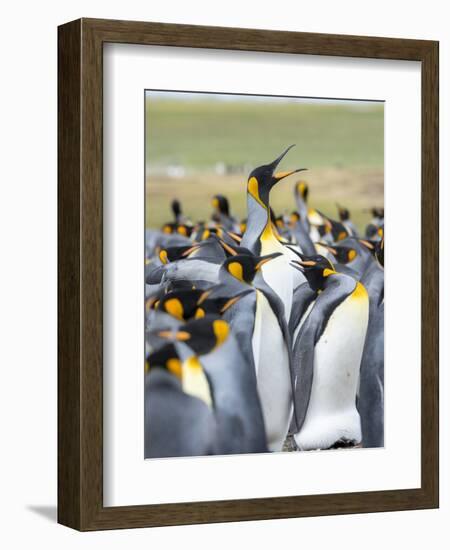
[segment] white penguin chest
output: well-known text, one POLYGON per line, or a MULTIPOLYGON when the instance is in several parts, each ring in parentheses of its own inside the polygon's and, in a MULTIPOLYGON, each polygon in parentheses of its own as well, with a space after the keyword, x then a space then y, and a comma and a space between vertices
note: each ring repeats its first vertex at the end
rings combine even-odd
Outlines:
POLYGON ((294 288, 294 276, 295 272, 293 268, 289 265, 289 261, 286 255, 286 249, 276 238, 262 239, 261 254, 262 256, 278 252, 282 255, 264 264, 261 269, 264 280, 273 290, 279 297, 283 303, 285 310, 285 316, 287 322, 291 314, 293 292, 294 288))
POLYGON ((316 344, 314 354, 313 379, 307 414, 302 428, 295 438, 297 443, 301 449, 327 448, 340 438, 359 441, 361 437, 361 431, 359 415, 356 409, 356 395, 358 386, 360 366, 366 335, 368 320, 368 299, 366 290, 360 285, 359 290, 344 300, 332 314, 322 335, 316 344))

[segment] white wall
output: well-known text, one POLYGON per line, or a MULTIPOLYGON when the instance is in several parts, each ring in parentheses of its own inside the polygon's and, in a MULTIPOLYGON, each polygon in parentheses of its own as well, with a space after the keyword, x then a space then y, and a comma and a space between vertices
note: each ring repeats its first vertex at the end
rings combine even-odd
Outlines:
POLYGON ((449 463, 450 439, 449 421, 450 415, 449 337, 448 285, 450 261, 450 211, 449 172, 450 126, 448 100, 450 96, 450 39, 445 2, 439 0, 399 2, 380 0, 376 2, 294 1, 279 0, 272 2, 229 0, 220 3, 176 0, 158 2, 82 0, 58 3, 44 0, 3 4, 2 13, 0 83, 1 186, 0 217, 0 275, 1 353, 0 404, 1 410, 0 477, 0 539, 4 548, 35 547, 93 548, 100 544, 113 548, 172 548, 242 547, 243 543, 270 548, 278 545, 302 548, 391 548, 397 543, 409 548, 446 547, 438 541, 449 539, 450 503, 449 463), (56 496, 56 26, 81 16, 322 32, 432 39, 441 41, 441 235, 441 319, 442 333, 441 358, 441 509, 436 511, 407 512, 159 529, 80 534, 54 524, 56 496))

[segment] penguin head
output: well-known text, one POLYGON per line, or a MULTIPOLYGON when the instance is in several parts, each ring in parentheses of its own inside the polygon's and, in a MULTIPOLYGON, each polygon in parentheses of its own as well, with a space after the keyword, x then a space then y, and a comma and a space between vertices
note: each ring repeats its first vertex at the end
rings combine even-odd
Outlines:
POLYGON ((347 221, 350 219, 350 211, 345 207, 338 204, 336 204, 340 221, 342 222, 347 221))
POLYGON ((229 208, 229 202, 227 198, 225 196, 218 194, 213 197, 212 201, 212 205, 215 211, 217 211, 221 214, 226 215, 224 216, 229 216, 230 209, 229 208))
POLYGON ((323 246, 333 255, 337 262, 344 265, 349 263, 355 259, 358 255, 357 251, 356 249, 346 245, 335 245, 331 246, 324 243, 319 243, 323 246))
POLYGON ((300 198, 306 203, 308 198, 309 190, 308 184, 304 180, 300 180, 296 182, 295 187, 295 195, 300 198))
POLYGON ((320 255, 307 256, 297 253, 301 259, 291 261, 291 265, 295 268, 303 272, 309 284, 314 291, 319 291, 323 290, 327 277, 336 273, 334 266, 328 259, 320 255))
POLYGON ((213 291, 212 289, 203 292, 197 303, 197 308, 195 314, 195 318, 198 319, 205 317, 207 315, 221 315, 223 314, 243 297, 253 291, 251 290, 245 290, 234 296, 229 296, 209 297, 213 291))
POLYGON ((178 222, 178 220, 182 213, 181 204, 179 200, 174 198, 171 204, 171 208, 175 218, 175 221, 178 222))
POLYGON ((281 253, 277 252, 265 256, 241 255, 232 256, 224 261, 222 265, 225 270, 236 279, 243 283, 251 284, 256 274, 264 264, 282 255, 281 253))
POLYGON ((182 259, 185 259, 189 257, 191 253, 195 252, 200 247, 196 244, 191 245, 183 246, 164 247, 159 249, 157 253, 160 260, 162 264, 166 264, 172 262, 182 259))
POLYGON ((269 206, 269 194, 274 185, 282 179, 292 174, 305 170, 304 168, 296 169, 291 171, 275 172, 276 168, 287 153, 294 145, 290 145, 279 157, 269 164, 260 166, 256 168, 250 173, 247 184, 247 192, 261 205, 267 209, 269 206))
POLYGON ((181 378, 182 372, 182 363, 177 353, 173 343, 169 343, 160 348, 147 356, 145 364, 145 373, 149 372, 152 368, 161 368, 167 370, 178 378, 181 378))
POLYGON ((334 220, 326 216, 318 211, 324 220, 324 230, 323 228, 324 234, 331 233, 332 238, 334 242, 338 242, 348 237, 349 233, 345 226, 339 221, 334 220))
POLYGON ((156 333, 158 337, 166 339, 173 343, 177 342, 182 342, 189 346, 197 355, 204 355, 221 346, 228 338, 230 331, 230 327, 227 321, 216 315, 207 315, 201 318, 192 320, 183 325, 177 330, 164 330, 156 333))
POLYGON ((159 301, 157 305, 157 309, 166 313, 182 321, 185 321, 193 317, 197 308, 197 303, 204 291, 197 289, 187 289, 185 290, 178 290, 164 295, 159 301))
POLYGON ((162 227, 161 229, 162 233, 167 234, 172 234, 176 232, 177 223, 165 223, 162 227))
POLYGON ((293 227, 301 220, 299 212, 295 211, 294 211, 290 214, 289 219, 289 223, 290 227, 293 227))

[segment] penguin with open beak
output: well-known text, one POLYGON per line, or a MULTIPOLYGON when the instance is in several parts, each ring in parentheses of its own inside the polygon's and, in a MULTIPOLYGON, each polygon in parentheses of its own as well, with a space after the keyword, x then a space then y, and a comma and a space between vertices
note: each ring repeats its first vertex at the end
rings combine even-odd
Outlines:
POLYGON ((277 252, 281 253, 279 258, 266 264, 262 269, 262 276, 266 282, 280 298, 284 306, 285 320, 289 320, 291 309, 293 292, 295 287, 304 281, 304 277, 288 269, 289 261, 293 259, 292 252, 284 246, 277 237, 277 232, 271 219, 269 198, 271 190, 281 180, 295 173, 305 170, 304 168, 280 172, 276 172, 278 165, 293 146, 292 144, 276 159, 272 163, 257 167, 250 173, 247 184, 247 220, 246 229, 242 239, 241 246, 248 248, 257 256, 263 256, 277 252))
POLYGON ((353 446, 360 446, 362 437, 360 417, 356 407, 356 398, 359 380, 361 360, 367 331, 369 311, 369 299, 367 291, 363 285, 352 278, 331 268, 328 260, 320 256, 311 256, 292 263, 293 267, 303 271, 311 287, 318 294, 298 332, 293 349, 293 359, 296 372, 295 401, 297 409, 299 429, 294 438, 300 450, 324 449, 353 446))
POLYGON ((265 430, 260 401, 258 396, 254 369, 245 360, 227 322, 218 316, 208 315, 200 319, 190 321, 174 332, 164 332, 161 336, 172 341, 184 366, 193 366, 204 373, 209 390, 210 402, 216 423, 217 441, 216 454, 254 453, 267 451, 265 430))
POLYGON ((220 269, 220 285, 211 291, 211 297, 219 296, 225 290, 244 288, 251 291, 225 312, 224 316, 230 323, 242 353, 253 367, 256 374, 258 391, 263 413, 267 439, 267 445, 270 451, 281 451, 288 429, 293 410, 292 398, 294 385, 293 370, 291 358, 291 341, 284 313, 284 307, 279 297, 264 280, 261 274, 262 268, 270 262, 275 262, 280 255, 279 251, 265 256, 240 255, 228 257, 220 269))

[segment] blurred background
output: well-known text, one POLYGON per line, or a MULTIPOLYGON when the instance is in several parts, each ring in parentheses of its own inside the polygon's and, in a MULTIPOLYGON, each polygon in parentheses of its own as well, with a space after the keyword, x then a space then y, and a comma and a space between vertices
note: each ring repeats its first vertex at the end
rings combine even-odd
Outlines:
POLYGON ((306 172, 288 177, 277 185, 271 193, 271 204, 277 215, 294 210, 293 190, 295 182, 302 178, 310 187, 309 204, 337 220, 336 202, 350 209, 351 217, 361 230, 372 218, 367 208, 384 206, 384 104, 379 102, 323 100, 262 96, 147 91, 146 96, 146 226, 156 228, 173 219, 169 204, 174 197, 182 201, 183 213, 195 221, 208 220, 212 212, 211 199, 214 194, 224 194, 229 198, 233 215, 240 219, 246 217, 246 183, 248 174, 254 167, 271 162, 289 145, 296 144, 280 165, 279 169, 309 168, 306 172))

